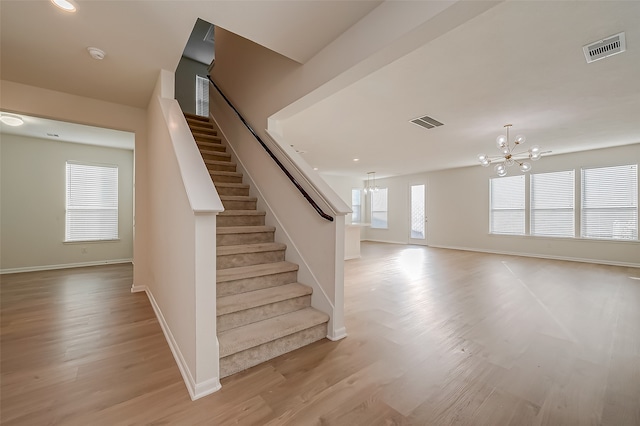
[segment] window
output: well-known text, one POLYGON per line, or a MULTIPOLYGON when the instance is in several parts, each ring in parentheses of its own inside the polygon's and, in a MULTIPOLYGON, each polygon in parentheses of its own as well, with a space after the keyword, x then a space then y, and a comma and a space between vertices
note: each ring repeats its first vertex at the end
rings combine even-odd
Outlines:
POLYGON ((581 236, 585 238, 612 239, 629 240, 638 239, 638 177, 637 164, 620 166, 586 169, 582 169, 581 236))
POLYGON ((358 223, 362 222, 361 209, 361 189, 352 189, 351 195, 352 197, 351 203, 352 213, 352 223, 358 223))
POLYGON ((386 229, 388 228, 388 213, 387 188, 381 188, 377 191, 371 192, 371 228, 386 229))
POLYGON ((497 234, 525 235, 525 175, 512 176, 514 177, 494 178, 490 179, 490 233, 497 234))
POLYGON ((196 114, 202 116, 209 117, 209 83, 208 79, 200 76, 196 76, 196 114))
POLYGON ((530 235, 544 236, 575 237, 575 223, 574 202, 575 194, 574 171, 567 171, 536 174, 531 174, 530 189, 530 235))
POLYGON ((426 239, 425 230, 425 185, 421 184, 422 185, 411 185, 410 199, 411 229, 410 238, 415 239, 426 239))
POLYGON ((76 241, 108 240, 118 239, 118 166, 101 166, 67 162, 66 167, 66 230, 65 241, 69 242, 76 241))

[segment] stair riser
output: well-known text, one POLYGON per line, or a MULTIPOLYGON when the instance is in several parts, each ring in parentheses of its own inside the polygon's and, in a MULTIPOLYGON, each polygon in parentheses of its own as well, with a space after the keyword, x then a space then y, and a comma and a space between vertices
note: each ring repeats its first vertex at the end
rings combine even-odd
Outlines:
POLYGON ((253 216, 235 215, 231 216, 223 215, 218 215, 216 223, 218 227, 233 226, 265 226, 265 216, 253 216))
POLYGON ((220 246, 239 245, 244 244, 269 243, 274 241, 274 232, 258 232, 254 233, 228 234, 217 234, 217 245, 220 246))
POLYGON ((218 255, 216 261, 217 269, 224 269, 236 267, 255 265, 267 263, 281 262, 285 260, 285 249, 277 250, 254 253, 250 253, 227 255, 218 255))
POLYGON ((226 171, 235 172, 236 170, 236 165, 232 163, 227 164, 206 164, 208 170, 211 171, 226 171))
POLYGON ((217 285, 217 297, 220 297, 252 291, 297 282, 297 271, 290 271, 279 273, 255 277, 247 278, 219 283, 217 285))
POLYGON ((205 127, 212 128, 213 130, 213 125, 207 120, 209 119, 201 120, 197 119, 187 118, 187 124, 191 127, 205 127))
POLYGON ((214 183, 242 183, 242 176, 236 176, 218 175, 214 175, 212 174, 211 176, 214 183))
POLYGON ((213 135, 195 134, 193 134, 194 140, 198 143, 203 143, 218 144, 222 145, 221 138, 213 135))
POLYGON ((219 195, 238 196, 249 196, 249 188, 247 187, 231 187, 217 186, 216 188, 218 192, 219 195))
POLYGON ((206 160, 221 161, 229 161, 231 160, 229 155, 224 152, 220 151, 221 152, 213 153, 203 153, 201 152, 202 157, 206 160))
POLYGON ((193 132, 191 133, 196 133, 208 135, 213 136, 217 136, 217 131, 211 126, 203 126, 199 125, 197 126, 192 124, 189 129, 193 132))
POLYGON ((227 200, 223 200, 222 202, 225 209, 230 210, 256 210, 257 201, 247 201, 227 200))
POLYGON ((219 316, 217 318, 217 331, 220 332, 245 325, 271 318, 281 315, 299 310, 311 306, 311 295, 306 295, 254 308, 219 316))
POLYGON ((198 148, 202 150, 221 152, 226 152, 226 146, 222 145, 221 143, 207 142, 200 142, 196 141, 197 143, 198 148))
POLYGON ((220 377, 222 378, 251 367, 281 355, 312 343, 326 337, 327 333, 327 325, 325 323, 310 328, 255 347, 228 356, 220 359, 220 377))

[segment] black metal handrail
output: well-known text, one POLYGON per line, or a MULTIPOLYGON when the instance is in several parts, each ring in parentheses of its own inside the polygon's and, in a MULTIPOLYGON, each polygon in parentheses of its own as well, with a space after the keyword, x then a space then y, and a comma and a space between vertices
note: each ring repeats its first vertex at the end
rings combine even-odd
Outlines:
POLYGON ((256 132, 252 128, 240 113, 212 79, 208 74, 208 78, 211 83, 227 103, 233 110, 242 122, 252 134, 268 154, 275 162, 283 172, 311 205, 321 217, 329 221, 334 221, 333 217, 325 213, 297 181, 273 153, 256 132))

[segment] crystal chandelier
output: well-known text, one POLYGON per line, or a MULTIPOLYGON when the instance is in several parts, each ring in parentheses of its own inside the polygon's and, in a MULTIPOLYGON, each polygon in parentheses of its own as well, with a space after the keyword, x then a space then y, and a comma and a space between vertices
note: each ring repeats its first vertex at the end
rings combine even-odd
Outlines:
POLYGON ((524 135, 517 135, 512 144, 509 141, 509 131, 512 124, 505 124, 506 135, 497 136, 496 143, 497 148, 501 151, 501 155, 497 156, 489 156, 485 154, 479 154, 477 158, 480 163, 483 167, 487 167, 492 163, 496 164, 494 168, 499 177, 507 175, 507 168, 517 163, 522 172, 527 172, 531 170, 532 166, 528 161, 523 161, 529 159, 536 162, 541 157, 542 153, 539 146, 532 146, 529 150, 525 151, 516 152, 516 148, 525 143, 526 139, 524 135))
POLYGON ((379 188, 376 183, 376 179, 375 172, 368 172, 367 175, 367 182, 364 188, 364 192, 366 196, 366 194, 379 191, 379 188), (373 174, 373 179, 372 177, 373 174))

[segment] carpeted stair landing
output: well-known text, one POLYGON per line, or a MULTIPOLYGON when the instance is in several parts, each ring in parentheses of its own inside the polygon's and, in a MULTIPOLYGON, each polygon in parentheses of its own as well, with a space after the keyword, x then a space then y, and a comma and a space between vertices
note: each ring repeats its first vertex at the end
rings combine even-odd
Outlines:
POLYGON ((311 288, 297 282, 298 265, 285 261, 286 245, 274 241, 275 227, 265 225, 265 212, 257 211, 257 198, 250 196, 250 186, 243 183, 243 175, 236 171, 236 166, 209 118, 185 113, 186 118, 225 209, 217 218, 217 329, 220 348, 220 378, 225 377, 261 363, 326 337, 329 316, 311 307, 311 288))

